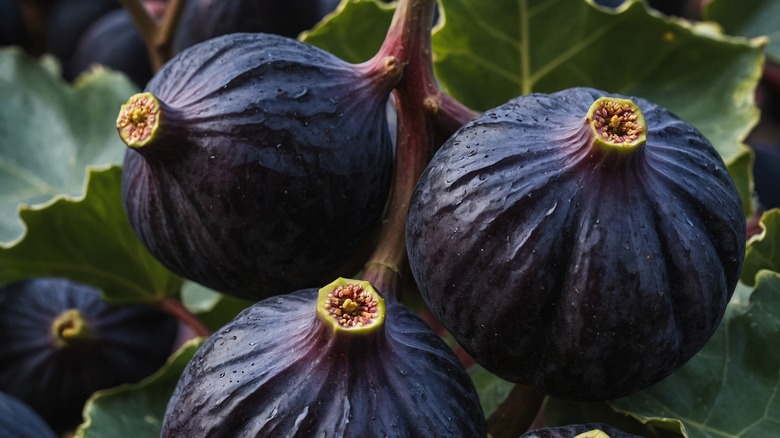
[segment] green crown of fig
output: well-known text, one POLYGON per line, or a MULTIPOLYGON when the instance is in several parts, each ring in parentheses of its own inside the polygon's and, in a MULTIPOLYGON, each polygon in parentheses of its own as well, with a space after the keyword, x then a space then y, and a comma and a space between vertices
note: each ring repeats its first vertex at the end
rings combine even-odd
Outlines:
POLYGON ((338 279, 320 289, 317 304, 317 314, 320 320, 331 326, 334 332, 346 332, 366 334, 374 332, 383 325, 386 312, 385 301, 368 281, 355 280, 343 278, 338 279))

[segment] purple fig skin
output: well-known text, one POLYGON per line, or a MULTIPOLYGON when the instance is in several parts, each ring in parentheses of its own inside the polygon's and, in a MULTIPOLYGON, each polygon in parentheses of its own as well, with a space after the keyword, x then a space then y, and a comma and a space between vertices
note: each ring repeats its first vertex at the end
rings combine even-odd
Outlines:
POLYGON ((103 301, 98 290, 85 285, 58 278, 36 278, 4 285, 0 290, 0 390, 18 398, 37 411, 57 432, 72 427, 81 422, 83 405, 93 392, 126 383, 136 382, 150 375, 163 365, 172 352, 178 329, 178 322, 171 316, 144 305, 113 306, 103 301), (88 338, 70 345, 61 345, 54 335, 53 324, 61 314, 75 308, 91 329, 88 338))
POLYGON ((703 346, 717 328, 736 285, 745 251, 746 231, 740 198, 720 156, 698 130, 663 108, 640 98, 630 98, 640 107, 647 124, 646 142, 632 150, 592 148, 593 136, 584 118, 593 102, 609 93, 587 88, 575 88, 552 94, 533 94, 515 99, 486 113, 463 127, 440 148, 421 177, 410 202, 406 239, 412 271, 426 303, 465 350, 482 366, 507 380, 535 385, 547 394, 566 399, 603 400, 624 396, 658 382, 688 361, 703 346))
POLYGON ((56 434, 40 416, 28 406, 16 398, 4 392, 0 392, 0 435, 5 437, 20 438, 57 438, 56 434))
POLYGON ((333 328, 316 316, 318 289, 307 289, 262 301, 249 308, 207 340, 187 366, 170 400, 162 429, 162 437, 284 436, 289 437, 327 436, 350 437, 377 436, 400 437, 486 437, 485 420, 473 383, 449 347, 423 322, 401 304, 388 303, 384 324, 371 333, 334 335, 333 328))
POLYGON ((379 220, 389 190, 393 159, 392 144, 386 122, 386 101, 397 78, 347 63, 326 52, 289 38, 264 34, 230 34, 191 47, 164 66, 146 87, 163 106, 160 129, 144 147, 128 148, 123 167, 122 194, 126 212, 136 234, 154 256, 175 273, 224 293, 254 300, 323 283, 321 278, 333 276, 379 220))
POLYGON ((625 432, 613 426, 601 423, 588 423, 554 427, 541 428, 524 433, 520 438, 573 438, 590 431, 602 431, 607 436, 595 434, 582 436, 581 438, 643 438, 640 436, 625 432))

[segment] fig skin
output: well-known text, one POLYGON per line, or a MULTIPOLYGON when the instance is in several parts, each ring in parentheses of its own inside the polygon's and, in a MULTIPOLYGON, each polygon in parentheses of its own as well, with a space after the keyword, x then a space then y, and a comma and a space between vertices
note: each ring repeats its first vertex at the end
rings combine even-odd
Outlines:
POLYGON ((641 109, 647 122, 646 144, 631 151, 602 150, 590 146, 594 138, 584 119, 592 102, 608 93, 588 88, 574 88, 551 94, 530 94, 488 111, 452 136, 432 159, 418 183, 410 203, 406 237, 412 271, 427 304, 463 347, 479 364, 507 380, 535 385, 547 394, 566 399, 599 400, 618 398, 656 383, 683 365, 706 343, 718 325, 737 282, 745 250, 745 220, 738 194, 718 153, 697 130, 663 108, 640 98, 631 98, 641 109))
POLYGON ((384 324, 371 333, 337 333, 316 315, 318 289, 307 289, 261 301, 250 307, 208 339, 188 364, 169 402, 162 430, 162 437, 190 436, 211 437, 234 436, 274 436, 297 437, 321 436, 456 437, 483 437, 487 435, 484 416, 471 380, 452 351, 429 327, 401 304, 388 302, 384 324))
POLYGON ((393 159, 392 142, 387 128, 385 103, 400 74, 400 70, 385 75, 384 64, 375 69, 371 64, 353 65, 315 47, 284 37, 266 34, 231 34, 198 44, 176 56, 158 72, 145 89, 157 98, 163 108, 160 127, 144 147, 128 148, 123 167, 122 194, 127 215, 138 237, 163 264, 178 274, 226 294, 257 300, 274 293, 287 292, 322 284, 322 277, 332 277, 380 218, 389 189, 393 159))
POLYGON ((614 438, 643 438, 640 436, 625 432, 613 426, 602 423, 587 423, 585 424, 580 424, 552 427, 547 427, 534 430, 525 433, 519 438, 614 438), (591 431, 600 431, 607 435, 591 434, 584 434, 591 431))
POLYGON ((295 38, 302 32, 311 28, 329 11, 322 10, 321 0, 235 0, 228 1, 220 0, 191 0, 186 2, 172 42, 173 53, 177 53, 196 44, 218 36, 234 33, 266 33, 295 38))
POLYGON ((34 411, 28 406, 16 398, 3 392, 0 392, 0 435, 5 437, 22 438, 56 438, 57 436, 44 420, 34 411))
POLYGON ((95 391, 137 381, 150 375, 165 363, 172 351, 178 329, 178 322, 171 316, 144 305, 113 306, 103 301, 97 289, 60 278, 34 278, 4 285, 0 290, 0 390, 17 397, 35 410, 58 432, 81 423, 81 412, 86 399, 95 391), (78 342, 62 345, 54 334, 54 325, 57 317, 72 309, 76 309, 91 330, 91 334, 78 342))

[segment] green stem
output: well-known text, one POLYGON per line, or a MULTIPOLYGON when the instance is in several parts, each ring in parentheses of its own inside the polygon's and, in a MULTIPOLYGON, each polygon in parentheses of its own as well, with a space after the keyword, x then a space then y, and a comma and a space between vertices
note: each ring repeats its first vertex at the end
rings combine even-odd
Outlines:
POLYGON ((182 10, 186 0, 169 0, 166 6, 165 13, 161 21, 157 22, 145 8, 141 0, 120 0, 120 2, 130 15, 135 25, 146 44, 153 70, 156 71, 172 57, 171 42, 182 10))

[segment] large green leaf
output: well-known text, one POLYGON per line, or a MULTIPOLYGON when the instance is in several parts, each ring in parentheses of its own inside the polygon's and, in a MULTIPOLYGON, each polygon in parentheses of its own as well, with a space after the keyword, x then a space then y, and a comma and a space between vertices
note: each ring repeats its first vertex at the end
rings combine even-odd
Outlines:
POLYGON ((710 27, 670 18, 651 12, 640 0, 628 0, 615 10, 595 6, 592 1, 552 0, 444 0, 445 24, 433 39, 437 75, 448 91, 468 105, 482 110, 498 105, 513 97, 533 92, 551 92, 574 86, 588 86, 611 92, 643 97, 668 108, 700 129, 712 142, 728 163, 744 152, 743 140, 759 118, 752 95, 759 78, 763 61, 763 46, 761 42, 726 37, 715 32, 710 27))
POLYGON ((159 438, 163 419, 169 399, 184 369, 203 341, 200 337, 184 344, 157 373, 136 384, 127 384, 114 388, 96 392, 88 401, 84 410, 85 422, 77 429, 74 438, 108 438, 112 437, 159 438))
POLYGON ((703 14, 706 19, 715 21, 723 27, 726 33, 750 37, 766 36, 769 40, 766 50, 768 56, 773 62, 780 63, 780 0, 711 0, 704 3, 703 14))
POLYGON ((642 421, 666 427, 674 423, 685 436, 693 438, 719 437, 763 438, 777 435, 780 425, 780 351, 777 347, 780 343, 780 274, 765 270, 758 273, 756 287, 747 305, 733 311, 723 322, 713 337, 693 359, 670 377, 649 389, 611 403, 616 410, 634 416, 642 421))
POLYGON ((741 281, 749 285, 755 285, 755 276, 760 270, 767 269, 776 272, 780 272, 780 210, 774 209, 764 213, 761 218, 760 223, 762 230, 760 234, 755 236, 749 241, 745 259, 741 274, 741 281))
POLYGON ((301 40, 324 49, 336 55, 349 62, 356 63, 362 62, 371 58, 381 46, 390 24, 395 7, 375 0, 344 0, 335 11, 313 29, 301 35, 301 40))
POLYGON ((48 56, 39 61, 15 48, 0 49, 0 154, 0 244, 10 242, 20 237, 25 230, 16 213, 19 204, 36 204, 44 202, 59 194, 79 195, 84 189, 85 166, 120 163, 126 148, 119 139, 114 125, 119 106, 136 91, 135 86, 122 75, 99 69, 83 75, 72 87, 60 79, 57 64, 48 56))
POLYGON ((64 276, 73 280, 91 284, 102 289, 107 300, 128 302, 153 301, 178 293, 182 280, 171 273, 152 257, 136 237, 132 230, 123 208, 120 194, 121 170, 117 165, 101 169, 90 168, 88 172, 86 194, 80 197, 61 195, 44 205, 23 207, 19 213, 28 230, 24 238, 6 247, 0 245, 0 283, 35 276, 64 276))

